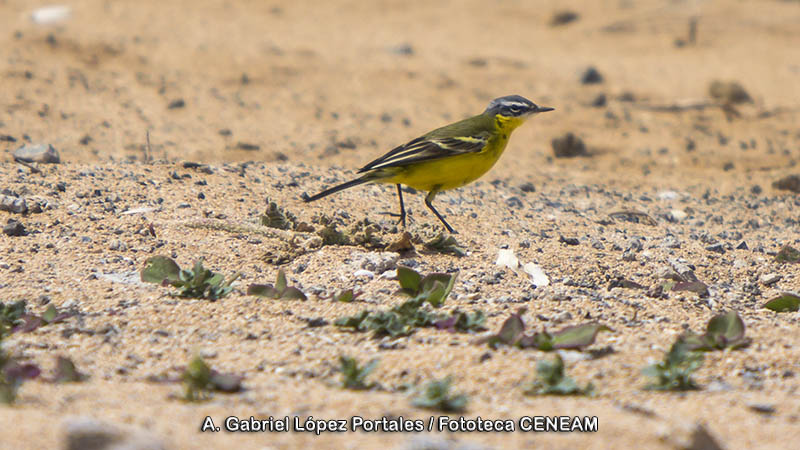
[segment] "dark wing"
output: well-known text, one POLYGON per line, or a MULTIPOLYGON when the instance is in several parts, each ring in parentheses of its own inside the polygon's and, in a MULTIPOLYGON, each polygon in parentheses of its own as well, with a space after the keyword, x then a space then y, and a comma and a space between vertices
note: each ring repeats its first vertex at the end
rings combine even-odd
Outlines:
POLYGON ((379 158, 369 163, 358 171, 360 173, 372 170, 393 167, 400 167, 424 161, 434 160, 462 154, 480 152, 486 145, 491 135, 487 130, 465 136, 435 137, 430 134, 413 140, 406 144, 396 148, 379 158))

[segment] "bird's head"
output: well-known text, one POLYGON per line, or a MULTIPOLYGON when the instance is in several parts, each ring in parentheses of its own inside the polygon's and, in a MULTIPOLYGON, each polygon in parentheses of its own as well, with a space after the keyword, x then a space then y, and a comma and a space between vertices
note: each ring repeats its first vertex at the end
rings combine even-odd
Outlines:
POLYGON ((538 106, 529 100, 519 95, 512 95, 497 98, 491 101, 483 113, 494 116, 500 116, 504 119, 515 119, 521 122, 534 114, 543 112, 552 111, 554 108, 538 106))

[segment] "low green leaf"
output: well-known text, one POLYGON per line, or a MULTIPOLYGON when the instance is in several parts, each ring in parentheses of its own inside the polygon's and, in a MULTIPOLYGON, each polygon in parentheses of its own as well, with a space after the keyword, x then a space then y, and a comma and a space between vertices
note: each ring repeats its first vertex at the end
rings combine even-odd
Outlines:
POLYGON ((276 289, 270 284, 250 284, 247 289, 247 295, 252 295, 262 297, 272 298, 274 299, 280 297, 280 292, 276 289))
POLYGON ((593 344, 598 333, 602 331, 614 331, 604 325, 593 323, 585 324, 567 327, 558 332, 552 333, 552 338, 553 348, 558 349, 579 349, 593 344))
POLYGON ((349 303, 353 301, 355 297, 353 289, 348 289, 346 290, 341 292, 336 295, 334 295, 334 301, 340 302, 349 303))
POLYGON ((79 372, 74 363, 68 358, 61 356, 57 357, 55 375, 53 381, 57 383, 78 382, 84 381, 89 377, 85 374, 79 372))
POLYGON ((431 290, 435 287, 437 283, 441 284, 443 287, 455 282, 454 281, 455 276, 443 273, 433 273, 428 275, 427 275, 420 280, 419 285, 418 292, 425 292, 431 290))
POLYGON ((708 286, 704 283, 700 281, 691 281, 687 282, 678 282, 672 287, 672 291, 688 291, 693 292, 697 294, 702 297, 709 295, 708 286))
POLYGON ((499 342, 508 345, 514 345, 520 338, 523 335, 525 326, 519 313, 512 313, 510 317, 504 322, 496 336, 499 342))
POLYGON ((357 331, 361 331, 362 323, 369 317, 370 313, 365 310, 356 315, 352 316, 343 317, 339 318, 334 321, 334 325, 339 327, 352 328, 356 329, 357 331))
POLYGON ((403 291, 412 296, 418 294, 420 283, 422 279, 421 275, 412 269, 404 266, 397 266, 397 277, 403 291))
POLYGON ((706 334, 711 338, 718 348, 724 348, 730 343, 738 342, 744 338, 745 330, 745 324, 735 311, 729 311, 729 312, 715 316, 708 322, 706 334))
POLYGON ((307 300, 306 295, 296 287, 287 287, 280 295, 280 299, 299 300, 307 300))
POLYGON ((279 269, 277 276, 277 279, 275 285, 275 289, 280 292, 283 292, 287 287, 287 280, 284 272, 283 269, 279 269))
POLYGON ((56 317, 58 313, 54 305, 50 304, 48 307, 42 315, 41 318, 42 318, 44 322, 49 323, 53 321, 56 317))
POLYGON ((800 296, 792 293, 783 293, 778 296, 768 301, 763 307, 776 312, 792 312, 800 310, 800 296))
POLYGON ((534 335, 525 334, 517 341, 516 345, 520 348, 534 348, 543 351, 551 351, 555 349, 553 338, 550 334, 545 331, 544 332, 532 334, 534 335))
POLYGON ((680 335, 678 339, 688 348, 695 351, 700 350, 704 350, 709 351, 714 348, 714 342, 708 339, 708 335, 699 335, 691 331, 688 331, 680 335))
POLYGON ((452 235, 446 235, 441 233, 428 242, 424 243, 424 248, 427 250, 447 254, 452 254, 461 257, 466 255, 466 251, 457 241, 452 235))
POLYGON ((425 291, 420 295, 424 297, 426 301, 434 307, 437 308, 441 307, 444 303, 446 296, 446 289, 445 285, 437 281, 433 285, 430 289, 425 291))
POLYGON ((206 280, 205 282, 207 285, 216 286, 221 286, 224 281, 224 277, 223 275, 219 273, 215 273, 215 274, 206 280))
POLYGON ((164 256, 155 256, 145 260, 145 265, 140 274, 142 282, 145 282, 161 284, 165 280, 171 283, 180 280, 181 269, 171 258, 164 256))

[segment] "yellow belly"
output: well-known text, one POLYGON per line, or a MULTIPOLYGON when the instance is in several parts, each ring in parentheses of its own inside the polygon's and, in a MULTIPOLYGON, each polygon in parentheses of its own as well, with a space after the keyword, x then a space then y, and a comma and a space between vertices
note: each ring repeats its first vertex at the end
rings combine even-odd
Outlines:
POLYGON ((500 138, 490 142, 485 150, 477 153, 471 153, 424 162, 404 167, 392 168, 385 171, 387 176, 374 181, 384 183, 403 184, 422 191, 439 191, 458 188, 478 179, 493 167, 505 148, 507 141, 507 137, 504 139, 500 138))

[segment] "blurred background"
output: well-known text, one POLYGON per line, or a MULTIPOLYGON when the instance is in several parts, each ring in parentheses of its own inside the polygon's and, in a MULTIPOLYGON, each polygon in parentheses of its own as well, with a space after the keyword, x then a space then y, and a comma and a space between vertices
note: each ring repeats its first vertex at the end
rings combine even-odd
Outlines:
POLYGON ((438 126, 481 112, 491 98, 516 93, 557 111, 537 118, 518 131, 510 146, 516 157, 502 159, 499 165, 510 174, 544 164, 543 170, 575 170, 577 178, 617 177, 616 170, 631 169, 644 176, 683 173, 708 176, 736 171, 780 170, 794 165, 800 151, 798 111, 800 97, 800 2, 785 0, 720 1, 707 0, 439 1, 417 0, 343 1, 275 1, 215 0, 135 1, 79 0, 51 4, 21 0, 0 0, 0 104, 0 147, 7 156, 25 142, 53 144, 67 163, 143 159, 148 130, 153 158, 203 162, 272 161, 355 168, 391 148, 438 126), (581 157, 555 163, 551 140, 572 132, 586 146, 581 157))

